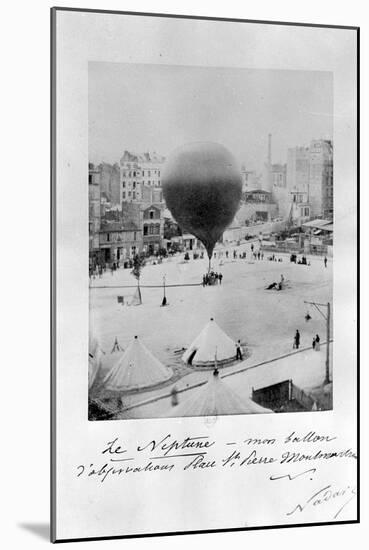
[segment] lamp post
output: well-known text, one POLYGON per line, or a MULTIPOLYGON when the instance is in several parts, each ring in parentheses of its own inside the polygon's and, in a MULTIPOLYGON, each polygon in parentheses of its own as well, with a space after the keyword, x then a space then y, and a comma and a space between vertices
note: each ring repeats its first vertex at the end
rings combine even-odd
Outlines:
POLYGON ((166 279, 166 275, 163 275, 163 295, 162 306, 166 306, 167 304, 166 294, 165 287, 166 279))
POLYGON ((326 346, 326 353, 325 372, 325 376, 324 385, 328 384, 330 383, 329 370, 330 348, 330 327, 331 307, 330 302, 323 304, 314 302, 304 301, 304 303, 312 305, 315 307, 326 321, 326 337, 327 341, 326 346), (324 314, 320 309, 320 307, 327 307, 327 314, 324 314))

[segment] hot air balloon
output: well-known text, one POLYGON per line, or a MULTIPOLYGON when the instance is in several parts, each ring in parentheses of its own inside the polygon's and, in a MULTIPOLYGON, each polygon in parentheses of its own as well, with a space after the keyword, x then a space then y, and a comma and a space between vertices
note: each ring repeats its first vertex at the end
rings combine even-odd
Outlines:
POLYGON ((209 259, 209 269, 214 246, 226 228, 232 221, 238 208, 241 197, 242 187, 241 175, 234 158, 226 148, 219 144, 207 142, 199 142, 185 145, 177 149, 169 156, 162 175, 162 185, 164 198, 168 207, 181 229, 195 235, 205 246, 209 259))

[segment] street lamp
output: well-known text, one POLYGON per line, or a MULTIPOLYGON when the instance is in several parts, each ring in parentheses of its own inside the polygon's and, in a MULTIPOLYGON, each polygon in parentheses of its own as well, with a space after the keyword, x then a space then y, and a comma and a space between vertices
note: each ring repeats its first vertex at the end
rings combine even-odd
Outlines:
POLYGON ((304 301, 304 303, 312 305, 315 307, 326 321, 326 337, 327 341, 326 346, 326 353, 325 372, 325 376, 324 385, 330 384, 329 369, 330 345, 329 347, 330 339, 330 323, 331 309, 330 302, 323 304, 314 302, 304 301), (321 311, 320 307, 327 307, 327 313, 326 315, 321 311))
POLYGON ((167 275, 163 275, 163 295, 162 306, 166 306, 167 304, 166 294, 165 290, 166 276, 167 275))

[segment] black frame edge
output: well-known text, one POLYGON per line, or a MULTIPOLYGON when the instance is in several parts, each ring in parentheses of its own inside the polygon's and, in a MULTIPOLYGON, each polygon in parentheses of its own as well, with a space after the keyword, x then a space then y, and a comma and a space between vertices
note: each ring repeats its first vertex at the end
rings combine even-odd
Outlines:
POLYGON ((50 237, 50 370, 50 448, 51 452, 50 477, 50 542, 56 542, 56 426, 56 11, 55 7, 50 9, 50 226, 51 230, 50 237))
POLYGON ((274 25, 293 26, 340 29, 351 30, 356 30, 360 28, 357 26, 352 26, 327 24, 292 22, 280 21, 260 20, 248 19, 215 17, 186 14, 159 13, 157 12, 143 12, 115 10, 110 10, 87 8, 81 8, 58 6, 51 8, 51 9, 59 11, 64 11, 85 13, 108 14, 157 17, 169 18, 186 19, 191 19, 209 21, 216 21, 262 24, 274 25))

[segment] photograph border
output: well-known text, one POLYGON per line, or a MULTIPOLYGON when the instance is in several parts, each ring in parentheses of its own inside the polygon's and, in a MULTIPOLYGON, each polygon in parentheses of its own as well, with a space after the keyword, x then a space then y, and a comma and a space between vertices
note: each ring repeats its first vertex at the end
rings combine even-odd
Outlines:
POLYGON ((51 457, 50 480, 50 540, 55 543, 138 538, 228 532, 248 531, 348 524, 360 523, 360 27, 354 26, 262 20, 174 14, 64 7, 56 7, 50 8, 50 168, 50 311, 50 335, 51 345, 50 361, 51 365, 50 388, 51 401, 50 406, 51 419, 50 426, 51 457), (56 294, 57 290, 56 281, 56 259, 57 255, 56 246, 57 239, 56 230, 56 214, 57 210, 56 195, 56 78, 56 15, 58 11, 103 14, 107 14, 214 21, 306 27, 311 27, 352 30, 356 32, 356 67, 357 71, 356 90, 356 99, 357 103, 356 112, 357 121, 356 132, 356 166, 357 170, 356 183, 357 210, 356 215, 356 269, 357 275, 356 302, 357 351, 356 355, 357 371, 356 387, 357 451, 358 456, 356 469, 357 477, 357 519, 349 520, 262 526, 196 530, 92 537, 85 537, 56 539, 56 456, 57 452, 56 443, 57 439, 56 410, 56 294))

